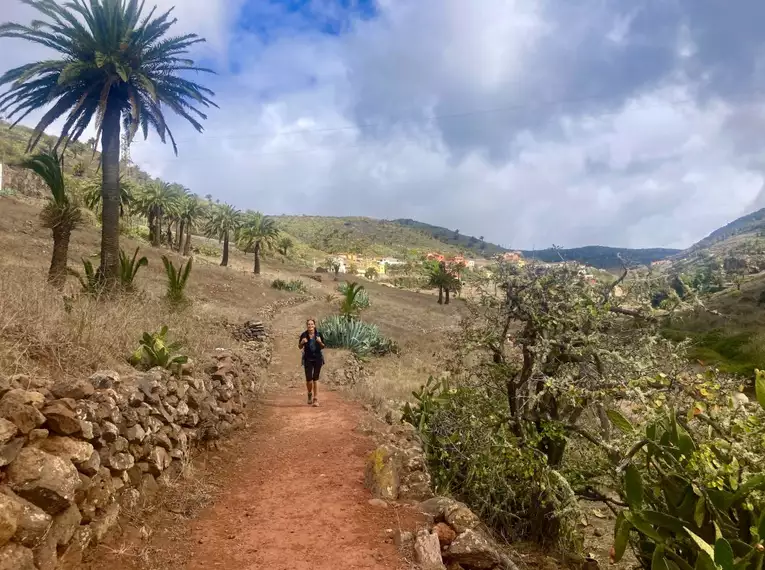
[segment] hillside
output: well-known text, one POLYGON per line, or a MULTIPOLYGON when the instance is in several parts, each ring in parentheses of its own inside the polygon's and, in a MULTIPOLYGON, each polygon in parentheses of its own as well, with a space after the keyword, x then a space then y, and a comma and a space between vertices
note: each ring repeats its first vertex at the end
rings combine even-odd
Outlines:
POLYGON ((478 237, 462 234, 458 230, 450 230, 446 228, 425 223, 410 219, 397 219, 392 221, 402 226, 414 229, 427 235, 440 242, 442 247, 445 245, 464 250, 478 256, 492 257, 509 250, 490 242, 486 242, 482 236, 478 237))
POLYGON ((763 208, 739 218, 712 232, 706 237, 695 244, 683 253, 690 253, 707 248, 736 236, 747 234, 765 232, 765 208, 763 208))
POLYGON ((311 248, 331 254, 355 253, 379 256, 394 256, 404 258, 412 256, 419 256, 432 250, 447 254, 455 254, 459 252, 459 248, 445 244, 425 233, 405 227, 395 222, 363 217, 285 216, 274 216, 281 230, 296 238, 311 248))
POLYGON ((579 262, 594 267, 602 269, 613 269, 621 266, 619 255, 629 264, 647 265, 655 261, 665 259, 680 252, 680 250, 659 248, 637 249, 608 247, 604 246, 587 246, 578 248, 564 249, 551 248, 533 251, 525 250, 521 252, 525 258, 534 259, 546 262, 556 262, 562 259, 579 262))

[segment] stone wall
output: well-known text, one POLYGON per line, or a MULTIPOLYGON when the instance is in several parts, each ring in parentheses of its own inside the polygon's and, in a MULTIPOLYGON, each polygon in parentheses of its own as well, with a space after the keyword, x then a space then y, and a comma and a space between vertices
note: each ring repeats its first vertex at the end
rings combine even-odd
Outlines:
POLYGON ((122 508, 137 508, 157 491, 162 473, 175 473, 181 470, 197 444, 224 436, 246 423, 245 411, 257 387, 257 368, 268 356, 255 359, 219 349, 205 360, 202 367, 186 366, 182 378, 171 376, 166 370, 158 369, 123 377, 112 371, 98 372, 88 379, 58 382, 35 380, 20 376, 0 380, 0 570, 45 570, 77 568, 85 549, 102 541, 117 521, 122 508))

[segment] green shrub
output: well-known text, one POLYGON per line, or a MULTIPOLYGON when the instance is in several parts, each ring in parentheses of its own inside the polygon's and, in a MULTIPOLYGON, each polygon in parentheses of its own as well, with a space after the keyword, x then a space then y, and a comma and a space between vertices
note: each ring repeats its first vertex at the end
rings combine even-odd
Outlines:
POLYGON ((295 279, 288 281, 280 279, 276 279, 272 282, 271 287, 278 290, 283 290, 293 292, 300 292, 304 293, 308 291, 306 284, 300 279, 295 279))
POLYGON ((169 259, 163 255, 162 259, 168 280, 167 289, 167 298, 173 303, 182 303, 186 301, 185 290, 192 267, 193 258, 191 258, 184 264, 182 261, 177 269, 169 259))
POLYGON ((149 228, 145 226, 139 225, 133 225, 126 223, 120 222, 120 231, 121 235, 132 238, 137 239, 148 242, 149 240, 149 228))
POLYGON ((220 248, 205 244, 198 245, 192 246, 192 251, 196 254, 202 255, 208 257, 220 257, 222 252, 220 248))
POLYGON ((403 419, 417 427, 423 441, 435 490, 439 493, 453 495, 466 503, 489 525, 508 540, 528 539, 552 546, 575 550, 581 549, 581 536, 577 529, 580 519, 573 492, 562 476, 548 467, 544 456, 530 446, 520 446, 505 420, 508 409, 502 398, 497 398, 480 386, 451 387, 446 381, 431 379, 414 394, 414 405, 407 403, 403 411, 403 419))
POLYGON ((357 283, 350 283, 344 282, 338 285, 337 290, 343 297, 348 298, 349 295, 352 295, 352 304, 356 306, 360 310, 368 308, 370 306, 370 302, 368 293, 363 286, 357 285, 357 283))
POLYGON ((81 261, 83 266, 83 274, 80 273, 72 269, 68 269, 70 273, 77 277, 84 293, 94 295, 98 295, 103 289, 102 283, 92 262, 82 257, 81 261))
POLYGON ((168 326, 163 326, 160 331, 152 334, 145 332, 139 342, 139 346, 134 353, 130 356, 128 360, 132 366, 147 369, 158 367, 169 369, 174 365, 179 366, 188 362, 188 356, 176 353, 182 344, 176 342, 172 343, 167 343, 168 326))
POLYGON ((339 315, 333 315, 322 320, 317 326, 323 335, 326 346, 330 348, 343 348, 348 349, 361 356, 372 355, 381 355, 398 352, 398 348, 395 342, 382 335, 377 326, 358 320, 350 320, 339 315))
POLYGON ((123 289, 127 291, 132 291, 134 288, 133 283, 138 270, 142 267, 148 266, 148 259, 143 255, 139 260, 138 256, 139 248, 136 249, 131 259, 127 255, 123 250, 120 250, 120 282, 123 289))

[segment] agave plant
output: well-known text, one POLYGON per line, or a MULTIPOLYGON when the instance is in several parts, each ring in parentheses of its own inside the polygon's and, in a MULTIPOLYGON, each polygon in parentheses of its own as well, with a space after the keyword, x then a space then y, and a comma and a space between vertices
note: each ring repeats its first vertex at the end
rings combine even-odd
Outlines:
POLYGON ((397 352, 398 348, 394 342, 382 335, 377 326, 358 320, 351 320, 339 315, 333 315, 321 321, 316 327, 322 331, 324 342, 328 348, 343 348, 348 349, 360 356, 364 356, 372 354, 379 355, 397 352))
POLYGON ((84 275, 72 269, 68 271, 75 276, 76 276, 82 287, 82 291, 89 294, 96 295, 102 291, 102 282, 97 273, 91 261, 86 259, 82 258, 83 271, 84 275))
POLYGON ((132 258, 129 258, 123 250, 120 250, 120 281, 122 288, 128 291, 132 291, 134 278, 141 267, 148 266, 148 259, 144 256, 138 259, 139 248, 137 247, 132 258))
POLYGON ((170 260, 166 256, 162 256, 163 264, 168 278, 167 297, 172 303, 181 303, 185 301, 185 290, 192 267, 193 259, 192 257, 185 263, 181 262, 177 269, 170 260))
POLYGON ((128 359, 131 365, 135 367, 141 367, 147 369, 158 367, 169 369, 175 365, 179 366, 188 362, 188 356, 176 353, 183 346, 177 342, 171 343, 167 341, 168 326, 163 326, 159 332, 151 333, 145 332, 139 342, 139 346, 133 354, 128 359))

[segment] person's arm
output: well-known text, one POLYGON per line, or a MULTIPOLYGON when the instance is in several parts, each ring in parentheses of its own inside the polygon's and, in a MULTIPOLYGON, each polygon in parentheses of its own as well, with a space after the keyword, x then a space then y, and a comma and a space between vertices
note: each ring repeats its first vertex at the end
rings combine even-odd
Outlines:
POLYGON ((299 341, 299 348, 302 349, 304 345, 308 342, 307 335, 306 337, 305 333, 301 333, 301 335, 299 341))
POLYGON ((323 339, 320 333, 318 331, 316 334, 316 338, 317 342, 321 348, 324 348, 325 346, 323 339))

